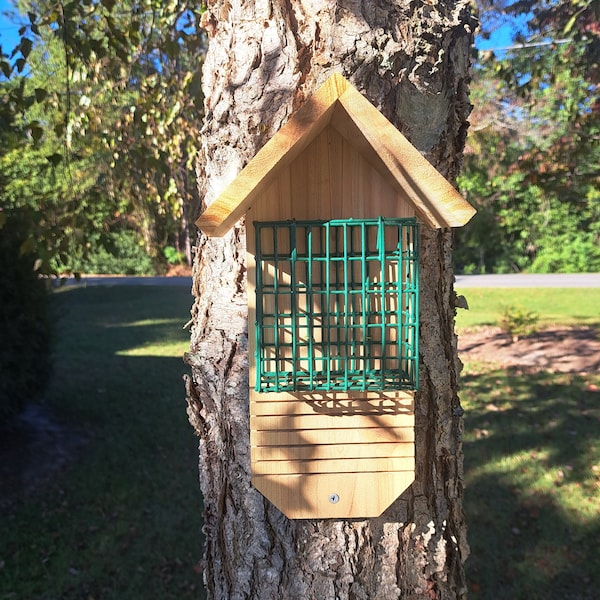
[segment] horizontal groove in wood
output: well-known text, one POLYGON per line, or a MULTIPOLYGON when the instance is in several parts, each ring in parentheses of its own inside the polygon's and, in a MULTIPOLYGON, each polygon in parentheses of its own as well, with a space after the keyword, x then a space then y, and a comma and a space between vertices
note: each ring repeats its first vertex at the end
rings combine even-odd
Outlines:
POLYGON ((414 442, 414 429, 410 427, 401 427, 397 428, 335 429, 292 431, 250 431, 251 446, 291 446, 317 444, 361 444, 391 442, 414 442))
POLYGON ((414 456, 414 442, 388 443, 347 444, 329 444, 289 446, 282 447, 276 446, 261 446, 252 448, 252 461, 261 461, 300 460, 336 459, 346 459, 350 460, 364 458, 379 458, 410 457, 414 456))
POLYGON ((253 463, 253 473, 257 475, 299 474, 340 473, 365 473, 388 472, 405 472, 414 470, 414 457, 401 457, 399 458, 370 458, 347 460, 342 459, 322 460, 297 460, 275 461, 258 461, 253 463))
POLYGON ((327 403, 342 403, 348 401, 385 401, 390 400, 404 404, 408 407, 413 405, 414 392, 402 390, 394 391, 348 391, 344 392, 340 391, 331 391, 273 392, 264 393, 256 392, 252 387, 250 390, 250 397, 252 402, 264 402, 268 403, 277 402, 296 402, 300 401, 312 404, 327 403))

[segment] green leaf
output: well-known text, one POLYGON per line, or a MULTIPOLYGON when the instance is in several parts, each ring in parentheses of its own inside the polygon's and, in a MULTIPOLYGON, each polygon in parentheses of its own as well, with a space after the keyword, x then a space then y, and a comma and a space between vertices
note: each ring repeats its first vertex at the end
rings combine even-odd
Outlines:
POLYGON ((563 30, 563 35, 567 35, 570 33, 574 26, 577 21, 578 15, 576 12, 569 20, 566 24, 563 30))
POLYGON ((47 90, 43 88, 36 87, 35 90, 35 96, 36 100, 38 103, 43 101, 47 96, 47 90))
POLYGON ((33 43, 29 38, 23 37, 19 46, 19 48, 24 58, 27 59, 29 55, 31 52, 33 45, 33 43))
POLYGON ((56 167, 61 162, 63 158, 61 154, 59 153, 54 153, 46 156, 46 159, 51 163, 53 167, 56 167))
POLYGON ((30 132, 33 139, 36 143, 40 141, 42 138, 44 133, 44 129, 40 126, 38 122, 35 122, 31 124, 30 128, 30 132))
POLYGON ((10 77, 12 70, 11 66, 7 61, 3 60, 1 61, 0 62, 0 70, 1 68, 3 74, 7 79, 10 78, 10 77))

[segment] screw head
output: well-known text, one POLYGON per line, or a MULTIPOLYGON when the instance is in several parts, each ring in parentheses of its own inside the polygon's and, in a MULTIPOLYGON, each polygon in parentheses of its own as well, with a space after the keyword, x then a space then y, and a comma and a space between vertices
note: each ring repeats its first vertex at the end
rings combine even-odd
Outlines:
POLYGON ((335 504, 339 502, 339 495, 336 493, 331 493, 329 496, 329 502, 333 504, 335 504))

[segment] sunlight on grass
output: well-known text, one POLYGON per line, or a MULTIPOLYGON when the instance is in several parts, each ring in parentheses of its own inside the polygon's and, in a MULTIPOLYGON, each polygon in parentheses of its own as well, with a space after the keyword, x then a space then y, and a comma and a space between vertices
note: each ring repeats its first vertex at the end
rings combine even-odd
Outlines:
POLYGON ((183 329, 184 322, 180 319, 147 319, 143 320, 128 322, 119 322, 107 323, 105 327, 145 327, 166 326, 183 329))
POLYGON ((189 343, 173 342, 168 342, 158 345, 154 344, 145 346, 139 346, 124 350, 118 350, 115 354, 119 356, 135 356, 140 357, 144 356, 153 357, 171 357, 182 358, 184 353, 189 350, 189 343))
POLYGON ((514 368, 505 370, 467 363, 462 378, 461 400, 465 411, 465 430, 464 441, 466 486, 465 509, 472 555, 467 562, 467 574, 471 589, 470 598, 496 600, 561 600, 565 598, 591 598, 600 587, 600 556, 597 552, 597 541, 600 536, 600 444, 597 427, 600 422, 600 375, 536 373, 514 368))
POLYGON ((558 324, 563 325, 600 327, 600 288, 538 288, 498 289, 476 288, 461 289, 457 287, 456 294, 465 296, 469 306, 469 310, 459 309, 456 316, 456 327, 459 332, 472 327, 498 326, 505 311, 511 307, 525 309, 539 315, 539 326, 546 327, 558 324))
POLYGON ((204 599, 202 580, 202 502, 198 482, 197 440, 187 419, 182 378, 186 370, 181 356, 188 349, 189 333, 181 328, 188 318, 192 300, 187 289, 174 287, 98 287, 63 289, 54 294, 53 302, 57 325, 53 378, 44 400, 58 421, 83 441, 67 467, 52 473, 45 485, 0 514, 0 598, 77 600, 81 598, 132 600, 204 599))

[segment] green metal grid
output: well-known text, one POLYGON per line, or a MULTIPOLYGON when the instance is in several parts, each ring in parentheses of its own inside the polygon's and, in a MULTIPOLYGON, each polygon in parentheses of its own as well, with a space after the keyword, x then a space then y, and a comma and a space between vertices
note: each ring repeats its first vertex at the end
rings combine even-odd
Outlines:
POLYGON ((418 303, 419 226, 416 219, 379 219, 357 220, 255 222, 256 240, 256 388, 258 392, 380 390, 416 389, 418 384, 418 303))

